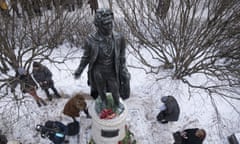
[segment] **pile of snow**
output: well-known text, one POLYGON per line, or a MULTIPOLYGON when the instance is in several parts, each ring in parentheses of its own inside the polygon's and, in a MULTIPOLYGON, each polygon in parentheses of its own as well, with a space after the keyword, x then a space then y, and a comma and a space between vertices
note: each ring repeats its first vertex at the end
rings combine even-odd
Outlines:
MULTIPOLYGON (((205 129, 207 133, 207 136, 204 142, 206 144, 227 144, 227 136, 238 131, 239 123, 239 117, 236 117, 236 112, 226 103, 221 100, 222 99, 215 96, 216 104, 220 105, 219 110, 221 114, 222 122, 220 123, 219 118, 213 106, 212 105, 210 97, 202 90, 191 90, 191 95, 188 86, 179 81, 168 78, 156 81, 155 75, 147 74, 141 70, 128 67, 131 74, 131 94, 130 98, 124 101, 126 104, 129 111, 127 122, 131 130, 134 134, 138 144, 172 144, 173 140, 172 133, 178 130, 182 130, 188 128, 194 128, 196 127, 205 129), (179 121, 166 124, 161 124, 156 121, 156 117, 159 111, 161 104, 160 97, 168 95, 173 95, 177 100, 181 109, 179 121)), ((30 95, 24 94, 25 98, 24 103, 19 104, 20 108, 18 112, 16 103, 10 102, 10 96, 7 98, 9 102, 8 104, 1 102, 0 112, 4 112, 3 118, 9 118, 7 119, 2 119, 0 123, 0 128, 3 131, 7 131, 7 136, 9 140, 13 139, 17 139, 26 144, 46 144, 51 142, 47 139, 43 139, 36 131, 34 127, 38 124, 43 124, 48 120, 55 120, 60 121, 66 124, 72 121, 72 119, 62 114, 63 108, 68 99, 75 93, 80 92, 78 91, 89 93, 89 88, 87 84, 87 78, 86 69, 80 79, 76 80, 74 79, 73 74, 79 63, 80 58, 78 59, 68 61, 64 64, 54 65, 50 63, 44 63, 52 72, 56 87, 60 93, 65 94, 64 98, 57 99, 57 98, 52 101, 47 101, 47 106, 38 107, 30 95), (6 126, 10 126, 8 130, 6 126)), ((68 137, 70 144, 86 144, 89 140, 91 136, 91 119, 87 119, 84 113, 82 113, 79 119, 81 128, 79 135, 74 137, 68 137)), ((47 99, 45 93, 39 88, 37 92, 42 98, 47 99)), ((202 82, 201 76, 197 77, 192 77, 192 81, 202 82)), ((89 104, 93 103, 93 99, 87 99, 87 103, 89 104)), ((134 59, 129 57, 128 56, 129 63, 133 63, 134 59)), ((162 71, 161 77, 170 73, 162 71)), ((62 50, 67 49, 63 45, 62 50)), ((81 50, 77 55, 81 56, 81 50)), ((18 95, 22 95, 19 91, 18 95)))

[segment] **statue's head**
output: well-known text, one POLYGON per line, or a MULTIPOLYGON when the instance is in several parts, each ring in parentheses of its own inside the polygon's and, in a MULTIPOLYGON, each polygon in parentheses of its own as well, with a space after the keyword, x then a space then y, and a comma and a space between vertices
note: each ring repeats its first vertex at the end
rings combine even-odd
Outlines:
POLYGON ((94 23, 95 25, 102 34, 106 35, 110 35, 112 33, 113 25, 113 18, 114 20, 113 12, 109 9, 105 9, 101 8, 103 9, 97 9, 96 14, 95 12, 95 16, 94 23))

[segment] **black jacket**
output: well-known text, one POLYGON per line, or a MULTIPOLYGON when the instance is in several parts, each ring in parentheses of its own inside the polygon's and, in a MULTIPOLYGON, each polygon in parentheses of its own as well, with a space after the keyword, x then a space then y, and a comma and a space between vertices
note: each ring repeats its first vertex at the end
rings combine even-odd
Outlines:
POLYGON ((44 65, 40 65, 39 69, 37 70, 33 69, 33 76, 35 79, 40 85, 42 88, 48 88, 52 86, 53 84, 52 78, 52 74, 50 70, 45 66, 44 65), (47 81, 47 84, 43 85, 40 84, 41 83, 45 81, 47 81))
POLYGON ((201 139, 195 135, 195 134, 198 129, 199 128, 195 128, 191 129, 187 129, 183 131, 187 133, 186 134, 187 139, 183 138, 182 139, 182 144, 202 144, 203 140, 204 139, 201 139))
POLYGON ((176 100, 173 96, 168 96, 166 101, 162 102, 165 103, 167 109, 164 111, 164 119, 168 121, 177 121, 179 117, 180 111, 179 105, 178 104, 176 100))

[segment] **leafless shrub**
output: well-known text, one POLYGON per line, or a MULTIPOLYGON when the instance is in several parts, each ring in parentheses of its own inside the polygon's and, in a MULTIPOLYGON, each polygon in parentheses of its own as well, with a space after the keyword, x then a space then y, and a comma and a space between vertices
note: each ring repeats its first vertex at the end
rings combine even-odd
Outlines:
POLYGON ((206 0, 202 1, 198 0, 171 0, 169 7, 164 13, 164 17, 159 16, 159 13, 156 13, 158 3, 155 1, 150 1, 146 0, 140 1, 135 0, 131 1, 117 1, 128 28, 131 33, 129 37, 130 51, 133 56, 142 64, 138 65, 134 65, 131 67, 143 69, 147 73, 151 73, 156 75, 156 80, 161 80, 161 72, 165 69, 171 69, 171 73, 170 76, 174 79, 178 79, 189 86, 191 92, 191 89, 202 89, 206 91, 212 99, 213 105, 216 109, 217 114, 217 107, 214 103, 214 96, 216 95, 221 97, 227 102, 239 113, 239 109, 233 103, 229 102, 229 99, 239 100, 240 73, 239 69, 240 55, 240 32, 239 34, 240 26, 240 2, 236 0, 206 0), (190 78, 199 74, 206 75, 206 83, 197 84, 190 78))
MULTIPOLYGON (((31 65, 33 61, 47 61, 53 64, 60 64, 65 62, 74 58, 73 56, 77 49, 70 48, 61 53, 61 57, 57 58, 52 56, 53 52, 57 51, 61 52, 60 45, 67 43, 69 43, 73 46, 78 47, 82 44, 83 39, 92 29, 92 24, 89 24, 89 20, 92 16, 87 9, 82 8, 77 10, 73 12, 62 11, 62 13, 55 13, 55 11, 44 11, 43 16, 35 16, 31 18, 23 16, 22 18, 18 18, 14 16, 5 17, 1 17, 0 20, 1 29, 0 32, 0 47, 1 51, 0 58, 0 93, 1 107, 0 105, 1 113, 1 119, 6 119, 6 117, 11 115, 7 114, 10 111, 14 112, 20 115, 14 115, 14 117, 8 117, 9 120, 16 121, 17 119, 27 107, 27 103, 33 102, 25 97, 20 90, 16 90, 14 93, 10 93, 10 89, 9 88, 12 82, 15 81, 15 72, 19 67, 23 67, 30 72, 31 65), (10 108, 7 110, 3 109, 10 108)), ((9 121, 8 125, 11 124, 9 121)))

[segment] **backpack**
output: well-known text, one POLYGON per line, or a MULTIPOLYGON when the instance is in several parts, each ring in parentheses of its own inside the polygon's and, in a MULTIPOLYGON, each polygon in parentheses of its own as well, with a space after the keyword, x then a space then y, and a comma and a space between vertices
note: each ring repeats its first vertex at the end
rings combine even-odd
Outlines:
POLYGON ((71 136, 77 135, 79 132, 80 126, 78 121, 73 121, 75 122, 68 123, 67 126, 68 131, 66 135, 71 136))

